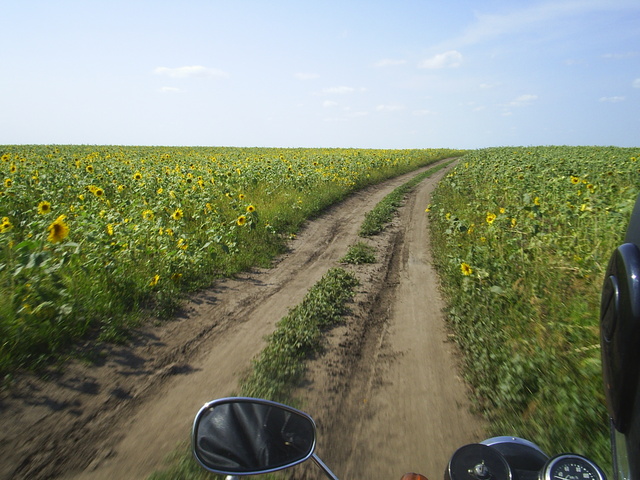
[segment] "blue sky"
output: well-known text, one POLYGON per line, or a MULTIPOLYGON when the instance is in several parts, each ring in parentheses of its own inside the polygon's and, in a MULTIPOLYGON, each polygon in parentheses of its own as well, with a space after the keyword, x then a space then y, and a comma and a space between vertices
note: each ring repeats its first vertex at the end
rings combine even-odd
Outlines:
POLYGON ((511 145, 601 145, 640 146, 640 2, 636 0, 557 0, 543 1, 485 0, 293 1, 197 0, 21 1, 2 0, 0 23, 0 144, 87 144, 398 148, 476 148, 511 145))

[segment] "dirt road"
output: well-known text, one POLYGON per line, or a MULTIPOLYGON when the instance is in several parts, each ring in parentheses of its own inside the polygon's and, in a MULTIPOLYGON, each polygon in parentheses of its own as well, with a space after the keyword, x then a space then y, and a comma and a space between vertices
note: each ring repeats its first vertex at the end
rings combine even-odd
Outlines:
MULTIPOLYGON (((274 268, 256 270, 223 282, 193 298, 177 320, 137 331, 133 345, 103 347, 92 363, 72 362, 62 373, 51 372, 47 381, 33 377, 19 378, 11 392, 0 397, 0 479, 104 479, 118 478, 141 479, 162 465, 163 458, 187 438, 194 413, 207 400, 235 393, 238 379, 264 344, 263 339, 290 308, 300 302, 309 288, 346 253, 348 246, 358 241, 357 232, 365 213, 387 194, 418 172, 360 191, 307 225, 274 268)), ((351 316, 329 335, 326 352, 311 363, 309 381, 298 393, 306 409, 319 422, 319 454, 340 478, 362 477, 376 479, 399 478, 406 470, 420 471, 434 480, 441 477, 448 458, 457 446, 480 439, 482 424, 468 412, 464 386, 457 377, 452 345, 447 343, 435 275, 430 266, 425 210, 431 190, 443 172, 425 181, 414 192, 391 229, 371 241, 378 249, 378 263, 355 268, 361 282, 351 316)), ((301 475, 322 478, 313 465, 299 471, 301 475)))

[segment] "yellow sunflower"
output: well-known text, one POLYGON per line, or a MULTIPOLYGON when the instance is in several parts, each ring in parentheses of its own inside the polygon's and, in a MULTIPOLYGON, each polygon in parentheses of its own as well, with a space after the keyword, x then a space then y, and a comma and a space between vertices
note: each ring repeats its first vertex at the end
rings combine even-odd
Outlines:
POLYGON ((63 240, 68 236, 69 232, 69 228, 65 221, 66 215, 60 215, 48 228, 49 233, 48 237, 48 241, 55 243, 61 242, 63 240))
POLYGON ((175 210, 171 216, 172 219, 176 220, 180 220, 183 216, 184 214, 182 209, 179 208, 175 210))
POLYGON ((246 224, 247 219, 245 215, 242 215, 238 217, 236 222, 238 226, 242 226, 246 224))
POLYGON ((255 212, 255 207, 253 205, 249 205, 246 207, 246 211, 249 213, 251 213, 255 212))
POLYGON ((470 276, 473 272, 473 270, 470 265, 464 262, 462 262, 460 266, 461 271, 463 275, 468 276, 470 276))
POLYGON ((490 212, 488 212, 486 218, 486 222, 491 225, 495 220, 496 219, 496 215, 494 213, 490 212))
POLYGON ((37 210, 38 214, 46 214, 51 212, 51 204, 47 201, 41 201, 38 205, 37 210))
POLYGON ((8 217, 3 217, 2 222, 0 222, 0 233, 4 233, 12 229, 13 227, 8 217))

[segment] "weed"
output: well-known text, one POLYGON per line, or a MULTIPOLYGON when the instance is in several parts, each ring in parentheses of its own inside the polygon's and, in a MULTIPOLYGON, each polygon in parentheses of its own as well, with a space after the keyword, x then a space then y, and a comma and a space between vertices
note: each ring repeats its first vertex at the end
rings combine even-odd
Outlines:
POLYGON ((359 242, 350 247, 347 253, 340 261, 340 262, 357 265, 361 264, 376 263, 375 248, 363 242, 359 242))

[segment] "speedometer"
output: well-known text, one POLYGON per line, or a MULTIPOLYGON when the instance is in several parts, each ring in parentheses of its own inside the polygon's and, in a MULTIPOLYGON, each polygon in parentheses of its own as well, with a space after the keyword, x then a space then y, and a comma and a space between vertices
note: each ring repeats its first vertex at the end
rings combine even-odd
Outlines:
POLYGON ((562 454, 552 458, 547 462, 540 475, 540 480, 607 480, 601 469, 592 461, 580 455, 574 454, 562 454))

